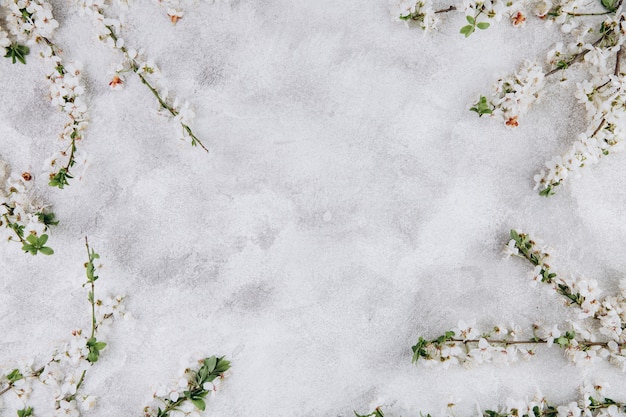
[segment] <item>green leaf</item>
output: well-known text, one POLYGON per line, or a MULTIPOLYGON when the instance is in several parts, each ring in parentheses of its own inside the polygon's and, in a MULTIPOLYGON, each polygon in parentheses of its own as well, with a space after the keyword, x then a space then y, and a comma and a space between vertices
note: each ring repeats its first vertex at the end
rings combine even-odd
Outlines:
POLYGON ((544 196, 546 197, 554 195, 555 193, 552 186, 548 185, 545 189, 541 190, 539 194, 540 196, 544 196))
POLYGON ((40 222, 44 223, 47 226, 55 226, 60 222, 55 220, 55 214, 53 213, 45 213, 41 212, 37 214, 40 222))
POLYGON ((204 364, 204 365, 207 369, 209 373, 213 372, 215 370, 217 363, 217 359, 215 356, 211 356, 210 358, 205 359, 204 364))
POLYGON ((68 179, 72 179, 74 177, 72 176, 71 176, 66 168, 61 168, 57 173, 52 176, 50 181, 49 184, 51 186, 58 187, 59 189, 63 189, 65 185, 69 185, 68 179))
POLYGON ((54 252, 52 248, 48 247, 41 247, 40 249, 39 247, 39 252, 40 252, 45 255, 49 255, 47 256, 54 254, 54 252))
POLYGON ((466 36, 464 37, 468 37, 475 31, 474 26, 470 25, 466 25, 460 29, 460 33, 464 35, 466 36))
POLYGON ((33 409, 32 407, 28 407, 20 410, 17 410, 17 413, 18 417, 28 417, 33 415, 33 409))
POLYGON ((23 379, 23 375, 21 373, 18 369, 13 369, 7 376, 7 380, 8 378, 9 383, 13 383, 22 379, 23 379))
POLYGON ((476 25, 479 29, 483 30, 487 29, 490 25, 490 23, 486 22, 481 22, 476 25))
POLYGON ((476 24, 475 23, 475 18, 471 16, 466 16, 466 20, 472 25, 476 24))
POLYGON ((14 43, 7 47, 6 48, 6 53, 4 57, 11 59, 12 63, 14 64, 19 61, 23 64, 26 64, 25 56, 29 54, 30 50, 27 46, 16 44, 18 43, 14 43))
POLYGON ((196 407, 197 408, 203 411, 206 409, 206 404, 204 400, 200 398, 192 398, 191 400, 192 402, 196 407))
POLYGON ((90 363, 94 363, 98 361, 99 357, 99 353, 97 351, 91 350, 88 355, 87 358, 87 359, 90 363))
POLYGON ((601 2, 602 6, 610 12, 614 12, 616 10, 617 0, 601 0, 601 2))
POLYGON ((224 359, 224 357, 219 357, 221 358, 218 358, 216 366, 214 372, 220 374, 221 374, 227 371, 231 366, 231 362, 227 360, 224 359))

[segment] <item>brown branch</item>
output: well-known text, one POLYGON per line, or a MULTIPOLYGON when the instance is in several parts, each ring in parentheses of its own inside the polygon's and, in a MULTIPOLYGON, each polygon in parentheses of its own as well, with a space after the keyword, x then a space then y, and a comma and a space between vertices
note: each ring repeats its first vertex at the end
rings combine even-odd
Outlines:
MULTIPOLYGON (((575 55, 574 56, 568 63, 567 61, 567 67, 568 67, 582 60, 586 54, 591 51, 587 49, 575 55)), ((562 70, 567 69, 565 68, 556 68, 552 70, 545 74, 545 77, 547 77, 562 70)), ((593 47, 597 46, 606 38, 606 34, 604 35, 603 35, 592 44, 593 47)))
POLYGON ((621 60, 623 56, 624 52, 624 50, 621 46, 616 55, 616 59, 614 75, 619 77, 621 68, 620 69, 621 60))
MULTIPOLYGON (((507 345, 524 344, 547 344, 547 341, 542 339, 536 340, 521 340, 517 341, 497 340, 485 338, 486 341, 491 344, 503 344, 507 345)), ((608 344, 608 342, 586 342, 584 341, 579 343, 584 346, 602 346, 606 347, 608 344)), ((460 342, 464 344, 471 343, 479 343, 481 339, 470 339, 466 340, 460 339, 450 339, 450 341, 456 342, 460 342)), ((618 346, 622 346, 625 344, 618 344, 618 346)))
POLYGON ((446 13, 448 12, 457 10, 457 9, 454 5, 450 5, 448 8, 435 11, 434 13, 437 14, 442 13, 446 13))

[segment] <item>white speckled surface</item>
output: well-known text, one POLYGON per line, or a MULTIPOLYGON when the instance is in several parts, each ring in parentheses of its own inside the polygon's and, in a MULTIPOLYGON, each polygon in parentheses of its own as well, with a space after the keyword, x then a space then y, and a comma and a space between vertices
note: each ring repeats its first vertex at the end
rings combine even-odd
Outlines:
MULTIPOLYGON (((239 1, 231 3, 197 3, 175 27, 158 4, 139 0, 128 9, 124 34, 127 44, 142 45, 160 66, 171 91, 193 102, 198 117, 194 129, 211 151, 209 155, 176 141, 176 126, 156 114, 156 101, 135 78, 120 92, 108 91, 107 72, 120 58, 94 37, 91 24, 63 0, 52 3, 61 26, 56 38, 67 58, 84 62, 92 122, 83 146, 93 164, 83 180, 62 191, 46 187, 43 174, 35 178, 62 222, 49 241, 57 253, 51 257, 24 255, 17 244, 0 244, 0 367, 32 354, 43 359, 73 328, 88 326, 88 304, 82 288, 85 234, 104 259, 99 291, 125 292, 134 320, 119 323, 110 332, 102 359, 88 374, 84 388, 100 398, 92 417, 140 415, 152 384, 177 376, 179 359, 194 353, 225 355, 233 359, 233 373, 206 411, 210 416, 337 417, 383 405, 397 415, 416 416, 422 411, 437 415, 453 397, 463 414, 534 394, 538 389, 554 401, 574 401, 583 378, 611 380, 613 397, 626 399, 625 376, 608 364, 576 369, 555 350, 526 363, 444 371, 411 366, 411 346, 419 335, 436 336, 469 317, 482 324, 563 323, 573 315, 555 298, 527 284, 528 264, 500 257, 511 227, 533 231, 557 249, 564 265, 597 279, 606 292, 612 292, 626 269, 626 172, 623 155, 610 156, 547 200, 532 191, 532 177, 547 158, 564 151, 583 124, 584 110, 575 105, 572 92, 551 84, 545 97, 512 132, 494 120, 479 119, 467 110, 480 92, 486 92, 497 75, 513 71, 526 58, 541 60, 560 33, 533 20, 522 30, 502 24, 464 40, 457 32, 464 18, 459 14, 446 16, 440 32, 426 36, 390 19, 386 1, 239 1)), ((64 118, 46 102, 42 63, 33 54, 25 67, 0 60, 0 155, 16 168, 40 174, 43 161, 54 149, 64 118)))

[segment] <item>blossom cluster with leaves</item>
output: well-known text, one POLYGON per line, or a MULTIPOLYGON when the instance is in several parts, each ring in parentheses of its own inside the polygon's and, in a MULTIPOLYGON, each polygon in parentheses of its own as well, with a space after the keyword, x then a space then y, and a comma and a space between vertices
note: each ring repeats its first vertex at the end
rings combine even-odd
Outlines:
POLYGON ((466 38, 479 29, 486 29, 506 15, 514 26, 523 26, 530 14, 550 24, 558 24, 563 32, 572 37, 568 43, 558 42, 547 54, 548 71, 539 64, 529 61, 524 64, 517 73, 502 77, 496 82, 491 95, 481 95, 470 110, 481 116, 486 115, 501 118, 509 128, 519 127, 520 119, 541 96, 550 76, 558 74, 562 85, 567 85, 568 78, 567 69, 580 62, 586 68, 590 77, 576 85, 575 97, 585 106, 589 123, 585 131, 577 135, 569 149, 563 154, 551 158, 534 178, 539 193, 543 196, 549 196, 570 177, 580 175, 582 168, 596 164, 601 158, 622 148, 622 140, 625 133, 626 108, 623 87, 625 75, 621 68, 622 53, 621 49, 626 37, 626 15, 622 9, 622 0, 597 0, 593 2, 585 2, 581 0, 540 0, 535 2, 494 0, 464 0, 462 5, 451 5, 447 8, 434 10, 431 0, 399 0, 392 5, 392 14, 401 20, 414 23, 426 31, 437 27, 440 14, 459 10, 464 12, 467 24, 459 30, 466 38))
POLYGON ((53 254, 53 249, 47 246, 49 228, 58 224, 54 214, 42 200, 36 194, 34 188, 34 179, 30 172, 16 173, 11 173, 7 163, 0 159, 0 226, 6 233, 6 239, 20 243, 24 251, 33 255, 40 253, 47 255, 53 254))
POLYGON ((72 336, 68 342, 58 347, 50 358, 41 366, 34 366, 34 359, 28 359, 17 366, 0 369, 0 410, 14 408, 19 416, 35 415, 30 402, 31 393, 36 389, 44 392, 49 401, 55 417, 67 416, 78 417, 81 413, 95 406, 97 398, 81 391, 87 372, 98 361, 100 354, 107 346, 100 338, 102 334, 106 333, 112 321, 126 316, 125 308, 122 296, 96 298, 95 293, 95 282, 99 279, 96 274, 98 254, 86 243, 88 259, 85 265, 86 271, 86 281, 83 285, 89 288, 87 297, 91 308, 91 317, 90 330, 79 329, 72 331, 72 336))
POLYGON ((626 75, 622 69, 623 52, 622 48, 626 33, 626 16, 622 11, 621 2, 602 1, 601 5, 606 11, 595 13, 586 13, 580 10, 585 5, 575 2, 559 5, 547 5, 543 8, 549 21, 558 21, 575 38, 569 45, 559 42, 547 54, 547 62, 550 68, 546 73, 539 64, 524 64, 519 73, 499 80, 495 83, 494 93, 489 96, 482 96, 470 109, 480 116, 487 115, 501 117, 508 127, 519 127, 519 119, 540 96, 546 84, 545 79, 558 73, 562 85, 568 85, 567 69, 580 62, 586 68, 590 78, 576 84, 575 96, 580 104, 585 106, 589 122, 586 130, 578 135, 567 152, 551 159, 545 163, 545 168, 535 175, 535 187, 542 196, 550 196, 570 177, 580 175, 582 168, 596 164, 601 158, 621 148, 625 130, 626 113, 624 85, 626 75), (597 27, 583 26, 576 28, 576 18, 595 14, 608 15, 597 27))
POLYGON ((154 61, 145 57, 142 50, 134 49, 126 45, 125 41, 121 36, 121 23, 119 19, 107 17, 106 10, 109 0, 75 0, 81 14, 91 18, 99 38, 109 46, 119 51, 123 57, 122 63, 118 65, 109 83, 110 87, 115 90, 122 89, 126 81, 125 74, 130 73, 137 75, 140 81, 147 87, 157 100, 161 111, 179 123, 181 130, 180 139, 190 142, 192 146, 199 146, 208 152, 208 150, 192 130, 190 124, 196 116, 188 101, 182 103, 176 98, 171 97, 167 89, 162 86, 161 73, 154 61))
MULTIPOLYGON (((585 383, 579 388, 580 396, 578 400, 563 404, 550 403, 543 395, 537 394, 530 400, 510 400, 504 405, 496 410, 483 410, 478 413, 484 417, 578 417, 582 416, 589 417, 617 417, 626 415, 626 403, 616 401, 607 396, 608 384, 604 383, 597 383, 593 384, 585 383)), ((355 412, 356 417, 384 417, 388 415, 383 412, 382 407, 377 407, 372 413, 362 415, 355 412)), ((445 415, 458 415, 452 410, 457 405, 452 403, 447 406, 445 415)), ((423 417, 431 417, 431 414, 419 414, 423 417)))
POLYGON ((584 352, 588 356, 608 358, 610 362, 619 367, 622 371, 626 371, 626 278, 620 282, 620 293, 613 295, 608 295, 601 299, 597 281, 580 275, 571 274, 566 276, 556 270, 551 264, 551 250, 539 240, 519 231, 512 230, 510 240, 505 250, 508 255, 521 257, 529 261, 535 267, 530 274, 533 285, 539 282, 547 284, 552 291, 562 296, 567 304, 578 308, 578 319, 590 319, 590 328, 577 334, 583 339, 568 347, 573 352, 584 352))
POLYGON ((61 148, 46 160, 45 169, 49 174, 49 185, 63 189, 75 175, 73 170, 86 168, 86 156, 77 150, 77 145, 83 138, 88 125, 87 104, 84 97, 86 89, 81 78, 82 64, 78 62, 65 62, 62 57, 61 50, 53 41, 53 35, 59 24, 54 18, 50 4, 43 0, 1 0, 5 11, 5 20, 14 40, 6 56, 17 62, 26 63, 25 57, 30 51, 29 45, 42 45, 40 55, 43 59, 51 104, 68 115, 68 119, 59 136, 62 143, 61 148))
POLYGON ((457 327, 434 339, 419 338, 413 348, 413 363, 421 362, 428 366, 439 365, 445 367, 461 364, 468 367, 489 362, 513 362, 521 359, 529 359, 538 353, 538 348, 556 346, 564 350, 565 356, 578 366, 607 360, 626 372, 626 294, 626 279, 622 283, 622 290, 618 295, 601 298, 597 281, 581 276, 562 277, 550 264, 551 250, 540 242, 519 231, 511 230, 511 239, 504 249, 506 256, 517 256, 529 260, 534 267, 531 273, 531 284, 535 285, 539 282, 548 284, 554 292, 561 295, 566 303, 578 309, 578 320, 570 322, 565 326, 534 324, 530 330, 514 327, 509 329, 499 324, 488 330, 481 330, 472 323, 460 321, 457 327))
POLYGON ((183 376, 169 385, 161 385, 155 388, 152 403, 144 408, 144 417, 200 417, 200 411, 204 411, 206 407, 206 396, 215 394, 222 381, 226 377, 231 366, 229 361, 222 357, 210 356, 186 368, 183 376))

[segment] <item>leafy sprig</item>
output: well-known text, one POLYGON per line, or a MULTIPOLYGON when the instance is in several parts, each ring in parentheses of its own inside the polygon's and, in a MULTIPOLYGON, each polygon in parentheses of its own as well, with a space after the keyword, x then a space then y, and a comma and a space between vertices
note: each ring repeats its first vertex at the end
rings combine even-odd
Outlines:
POLYGON ((355 410, 354 412, 355 416, 358 417, 384 417, 384 414, 381 408, 379 407, 377 407, 374 411, 369 414, 363 415, 358 414, 355 410))
POLYGON ((29 234, 25 239, 25 242, 23 242, 22 250, 35 256, 37 253, 41 253, 45 255, 51 255, 54 253, 53 249, 45 245, 48 240, 48 235, 43 233, 40 237, 33 234, 29 234))
MULTIPOLYGON (((175 401, 170 398, 157 398, 162 404, 152 411, 156 417, 169 417, 171 412, 178 409, 186 402, 191 402, 196 409, 203 411, 206 409, 206 405, 205 398, 211 391, 214 381, 219 378, 223 378, 225 373, 229 370, 231 366, 230 362, 222 357, 211 356, 200 361, 200 366, 197 370, 187 369, 186 373, 187 377, 187 386, 182 392, 178 393, 178 397, 175 401)), ((144 411, 148 414, 152 407, 146 407, 144 411)))
MULTIPOLYGON (((19 222, 15 215, 15 208, 5 202, 1 204, 4 206, 6 212, 0 218, 0 226, 4 226, 13 231, 14 237, 16 237, 18 242, 22 244, 22 250, 33 255, 40 253, 46 255, 51 255, 54 253, 53 249, 45 245, 49 237, 46 233, 38 236, 32 233, 25 237, 25 225, 19 222)), ((46 232, 51 226, 55 226, 59 223, 55 218, 55 214, 51 212, 46 212, 42 211, 35 214, 44 226, 46 232)), ((8 240, 14 240, 12 235, 8 240)))
POLYGON ((11 63, 15 64, 19 62, 23 64, 26 64, 26 60, 25 57, 29 54, 30 50, 29 47, 15 43, 12 43, 10 46, 6 47, 6 53, 3 57, 8 58, 13 62, 11 63))
MULTIPOLYGON (((573 404, 581 411, 587 411, 584 415, 592 417, 598 416, 602 411, 614 407, 615 411, 626 413, 626 403, 621 403, 607 397, 596 398, 591 395, 576 403, 571 403, 560 406, 548 403, 543 399, 539 401, 532 401, 528 410, 519 410, 515 408, 507 407, 502 411, 490 410, 486 410, 482 411, 482 417, 554 417, 567 414, 566 411, 570 411, 573 404), (585 404, 584 408, 580 409, 578 404, 585 404)), ((361 415, 355 412, 356 417, 385 417, 381 407, 377 407, 371 414, 361 415)), ((432 417, 431 414, 426 414, 420 413, 420 417, 432 417)))
POLYGON ((476 28, 483 30, 485 30, 490 27, 490 22, 478 22, 477 20, 482 11, 478 11, 474 17, 467 15, 466 19, 469 24, 464 26, 460 29, 460 33, 464 35, 466 38, 476 31, 476 28))
POLYGON ((87 281, 83 286, 90 285, 90 290, 88 294, 88 299, 91 306, 91 313, 92 317, 91 324, 91 335, 87 342, 87 346, 89 350, 87 358, 89 362, 94 363, 98 361, 100 353, 106 346, 106 343, 97 341, 95 336, 96 328, 95 301, 95 283, 99 277, 95 274, 96 268, 94 261, 100 258, 100 255, 90 248, 87 238, 85 236, 85 243, 88 255, 88 261, 85 265, 87 281))
POLYGON ((492 114, 493 112, 494 106, 490 103, 488 102, 486 97, 481 95, 479 99, 470 109, 470 111, 476 112, 479 116, 480 117, 481 117, 486 114, 492 114))

